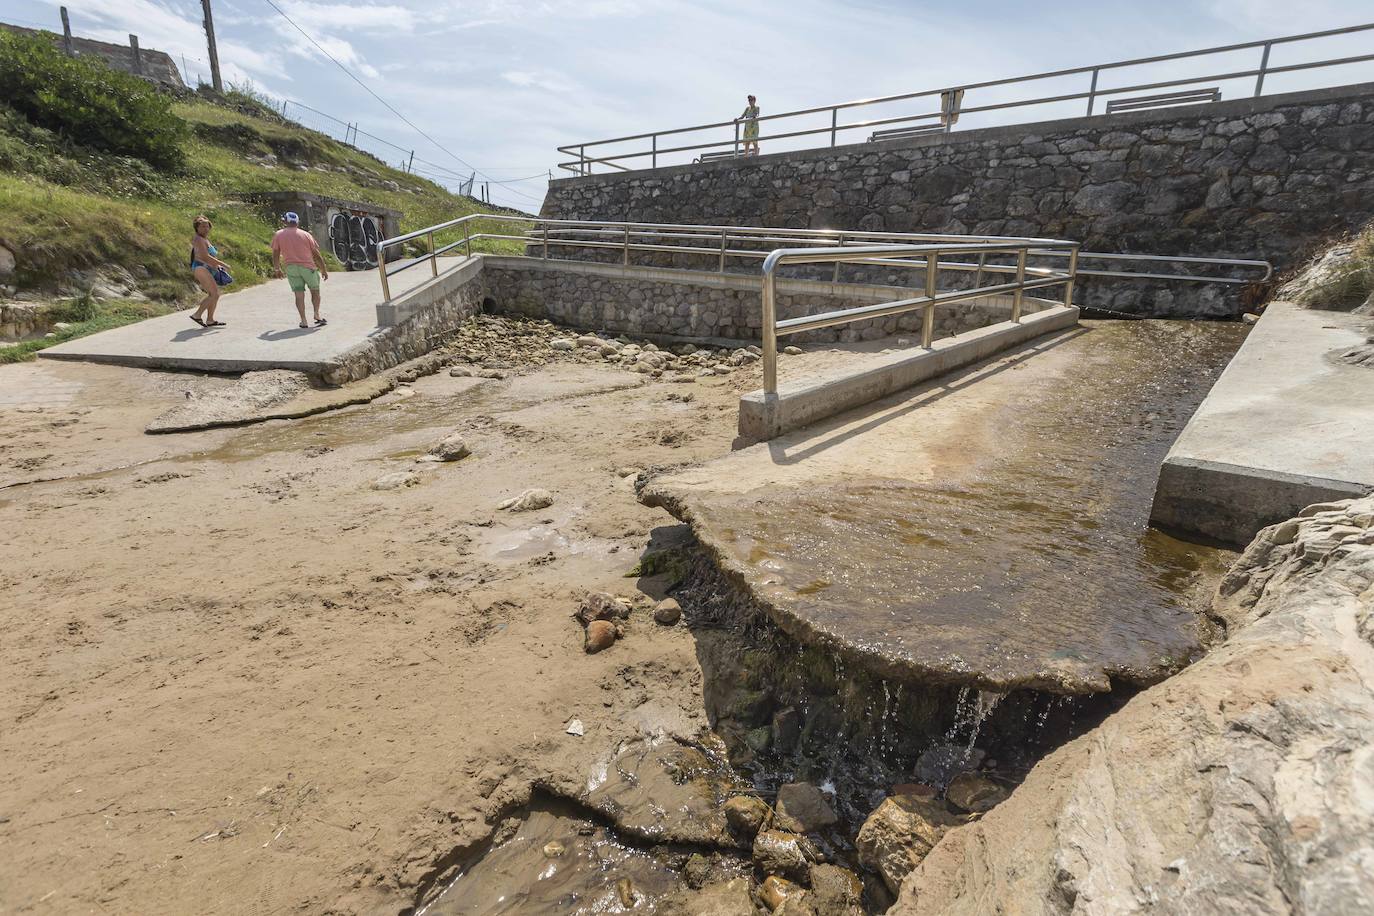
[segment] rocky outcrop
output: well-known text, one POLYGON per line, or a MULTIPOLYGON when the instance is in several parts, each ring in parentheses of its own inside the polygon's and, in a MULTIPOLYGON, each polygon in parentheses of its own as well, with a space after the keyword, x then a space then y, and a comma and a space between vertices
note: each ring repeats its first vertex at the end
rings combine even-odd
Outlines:
POLYGON ((1263 530, 1221 585, 1214 612, 1229 636, 1213 653, 1175 677, 1141 693, 1101 726, 1043 759, 1010 798, 976 822, 950 831, 907 878, 892 913, 1182 913, 1365 913, 1374 911, 1374 558, 1374 497, 1307 508, 1301 517, 1263 530))

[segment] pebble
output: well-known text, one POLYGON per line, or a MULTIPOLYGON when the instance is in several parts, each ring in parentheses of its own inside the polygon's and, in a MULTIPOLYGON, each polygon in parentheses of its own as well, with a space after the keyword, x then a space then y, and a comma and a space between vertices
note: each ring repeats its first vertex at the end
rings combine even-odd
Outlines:
POLYGON ((624 478, 638 475, 642 470, 642 468, 631 466, 624 466, 616 469, 615 474, 619 477, 624 478))
POLYGON ((383 491, 409 487, 420 484, 420 477, 412 472, 395 472, 379 477, 371 483, 371 490, 383 491))
POLYGON ((782 351, 784 354, 791 355, 801 355, 803 352, 801 348, 794 346, 785 346, 782 351))
POLYGON ((730 374, 731 370, 728 366, 716 365, 713 370, 716 375, 724 376, 730 374))
POLYGON ((775 875, 769 875, 761 884, 759 891, 760 898, 770 910, 777 910, 784 902, 800 893, 801 889, 797 884, 775 875))
POLYGON ((580 719, 573 718, 567 723, 565 730, 567 734, 580 737, 583 736, 585 731, 584 726, 580 719))
MULTIPOLYGON (((556 858, 561 856, 565 853, 565 848, 564 844, 556 840, 544 844, 542 852, 546 858, 556 858)), ((581 728, 581 723, 577 720, 573 720, 581 728)), ((569 730, 573 724, 569 723, 569 730)), ((581 730, 575 734, 581 734, 581 730)), ((570 730, 570 734, 574 734, 570 730)))
POLYGON ((741 835, 752 837, 768 822, 771 813, 767 804, 757 797, 746 795, 737 795, 727 800, 723 807, 727 821, 731 828, 741 835))
POLYGON ((667 598, 656 605, 653 615, 655 622, 665 626, 673 626, 680 620, 682 612, 679 602, 671 598, 667 598))
POLYGON ((587 625, 584 649, 587 654, 594 654, 610 647, 616 641, 616 629, 614 624, 607 620, 593 620, 587 625))
POLYGON ((472 451, 460 435, 451 435, 429 449, 429 453, 435 460, 446 462, 459 460, 470 455, 472 451))
POLYGON ((572 340, 564 338, 559 338, 550 341, 549 344, 550 349, 561 351, 570 351, 576 348, 576 343, 572 340))
POLYGON ((473 370, 469 367, 465 366, 450 368, 449 375, 452 377, 472 377, 474 374, 473 370))
POLYGON ((499 503, 497 509, 516 512, 537 510, 549 507, 554 503, 554 497, 547 491, 542 489, 534 488, 523 492, 518 496, 499 503))

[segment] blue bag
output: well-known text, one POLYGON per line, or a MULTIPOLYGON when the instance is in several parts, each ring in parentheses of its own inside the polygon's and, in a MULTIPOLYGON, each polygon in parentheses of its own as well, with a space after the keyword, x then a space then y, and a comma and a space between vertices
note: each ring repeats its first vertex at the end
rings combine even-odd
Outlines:
POLYGON ((219 267, 212 270, 212 275, 217 285, 221 287, 227 286, 233 283, 233 278, 224 267, 219 267))

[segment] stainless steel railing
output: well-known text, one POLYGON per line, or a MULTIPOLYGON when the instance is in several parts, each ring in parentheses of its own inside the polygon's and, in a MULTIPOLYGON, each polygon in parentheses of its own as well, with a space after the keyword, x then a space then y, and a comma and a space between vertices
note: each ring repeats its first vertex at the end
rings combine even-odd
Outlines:
MULTIPOLYGON (((842 134, 861 129, 902 124, 952 127, 959 116, 1073 101, 1086 101, 1086 114, 1092 116, 1099 99, 1135 92, 1253 78, 1253 97, 1262 96, 1267 76, 1374 61, 1374 52, 1276 66, 1269 63, 1273 48, 1374 30, 1374 23, 1360 25, 1184 52, 1039 73, 1031 75, 853 101, 762 116, 758 120, 780 130, 759 137, 760 142, 827 135, 830 148, 838 145, 842 134), (1111 87, 1100 86, 1101 75, 1127 68, 1172 61, 1223 55, 1245 50, 1259 51, 1258 66, 1209 72, 1111 87), (1080 77, 1088 81, 1085 89, 998 101, 995 90, 1064 77, 1080 77), (916 99, 932 100, 932 110, 841 123, 841 112, 916 99), (828 113, 830 122, 821 126, 799 126, 799 121, 828 113), (980 94, 988 97, 985 103, 977 104, 980 94)), ((559 152, 576 157, 559 165, 576 175, 590 175, 597 165, 621 171, 631 170, 621 162, 637 160, 636 168, 659 168, 661 157, 715 150, 717 155, 739 154, 741 140, 739 119, 716 122, 559 146, 559 152), (681 142, 687 133, 733 129, 733 135, 694 142, 681 142), (595 151, 616 144, 636 144, 632 149, 620 151, 595 151)))
POLYGON ((921 346, 928 349, 933 345, 935 307, 994 296, 1012 296, 1011 322, 1021 322, 1024 292, 1062 284, 1064 306, 1071 306, 1080 245, 1069 241, 983 238, 964 241, 900 245, 879 245, 778 249, 766 255, 762 270, 762 354, 764 395, 777 394, 777 341, 780 336, 922 310, 921 346), (923 270, 924 290, 919 296, 781 320, 777 320, 776 273, 783 265, 810 265, 831 263, 899 265, 923 270), (937 277, 942 269, 977 272, 972 288, 939 290, 937 277), (1028 267, 1028 258, 1067 257, 1065 269, 1028 267), (984 285, 982 281, 986 273, 1012 273, 1011 281, 984 285), (987 255, 1015 256, 1015 266, 987 263, 987 255), (961 259, 976 256, 976 263, 961 259))
MULTIPOLYGON (((384 303, 392 300, 391 278, 414 267, 429 264, 429 280, 440 276, 439 258, 461 248, 463 256, 472 256, 473 246, 485 242, 514 242, 522 245, 526 256, 557 260, 559 251, 607 253, 627 267, 634 253, 671 254, 705 262, 701 269, 724 275, 732 262, 766 260, 775 250, 808 246, 812 249, 840 248, 853 253, 866 247, 944 244, 979 245, 977 263, 941 262, 939 269, 973 272, 976 285, 985 273, 1006 273, 1011 267, 997 264, 995 246, 1011 244, 1031 245, 1034 256, 1066 258, 1062 240, 942 234, 736 226, 544 219, 501 215, 473 214, 378 242, 378 267, 384 303), (402 261, 388 255, 388 250, 418 239, 426 239, 426 253, 402 261), (502 229, 514 224, 531 227, 520 233, 473 230, 486 222, 502 229), (462 230, 462 237, 440 244, 437 237, 462 230)), ((1099 268, 1076 267, 1076 276, 1132 280, 1187 281, 1240 285, 1268 281, 1273 269, 1267 261, 1200 257, 1081 252, 1076 259, 1102 263, 1099 268), (1172 273, 1118 269, 1130 265, 1187 265, 1191 269, 1221 268, 1230 273, 1242 272, 1252 276, 1172 273)), ((855 255, 818 262, 832 264, 831 282, 842 282, 842 266, 856 264, 902 268, 912 266, 900 256, 855 255)))

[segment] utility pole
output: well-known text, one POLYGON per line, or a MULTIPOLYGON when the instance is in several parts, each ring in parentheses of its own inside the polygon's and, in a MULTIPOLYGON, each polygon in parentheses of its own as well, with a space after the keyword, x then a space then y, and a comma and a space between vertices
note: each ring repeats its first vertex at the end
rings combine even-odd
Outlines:
POLYGON ((72 35, 67 7, 63 6, 60 9, 60 16, 63 27, 63 44, 65 53, 70 56, 73 54, 72 35))
POLYGON ((202 4, 204 15, 203 23, 207 38, 212 85, 213 89, 217 92, 223 92, 223 88, 218 59, 211 7, 211 0, 202 0, 202 4))

